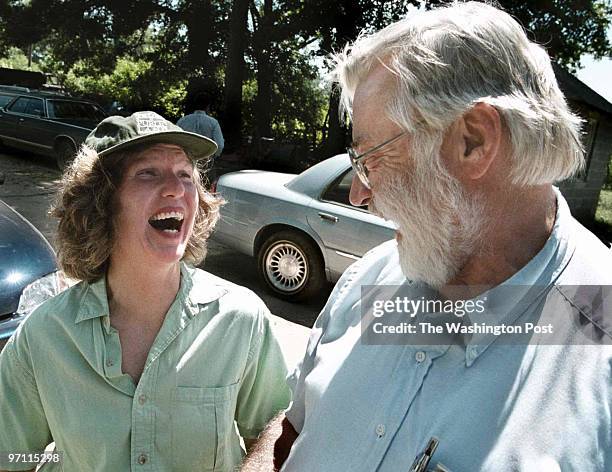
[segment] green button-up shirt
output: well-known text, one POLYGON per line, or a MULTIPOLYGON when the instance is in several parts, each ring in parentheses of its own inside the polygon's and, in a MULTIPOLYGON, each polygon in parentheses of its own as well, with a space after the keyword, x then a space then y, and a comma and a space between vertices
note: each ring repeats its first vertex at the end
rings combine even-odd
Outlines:
MULTIPOLYGON (((121 369, 121 347, 118 333, 110 324, 105 278, 93 284, 80 283, 43 304, 21 325, 0 356, 0 452, 41 452, 52 440, 63 455, 63 471, 230 471, 241 461, 242 451, 236 425, 241 435, 248 438, 256 437, 271 417, 289 404, 290 394, 285 383, 286 368, 283 356, 270 327, 267 308, 254 293, 202 271, 182 265, 180 289, 151 348, 141 377, 137 385, 121 369)), ((32 466, 7 463, 5 456, 0 463, 0 469, 23 470, 32 466)))

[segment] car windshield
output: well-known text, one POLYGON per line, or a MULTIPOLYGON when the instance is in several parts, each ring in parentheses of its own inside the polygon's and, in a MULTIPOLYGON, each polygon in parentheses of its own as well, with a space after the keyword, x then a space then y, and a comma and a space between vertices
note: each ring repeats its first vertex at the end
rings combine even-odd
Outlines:
POLYGON ((105 118, 104 112, 98 107, 92 103, 62 100, 48 100, 48 113, 50 118, 61 119, 80 119, 94 121, 100 121, 105 118))

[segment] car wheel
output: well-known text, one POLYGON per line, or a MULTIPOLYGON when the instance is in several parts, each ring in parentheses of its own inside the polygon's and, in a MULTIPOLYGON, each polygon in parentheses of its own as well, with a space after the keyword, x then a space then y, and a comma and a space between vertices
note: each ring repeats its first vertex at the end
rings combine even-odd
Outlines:
POLYGON ((291 301, 303 300, 316 294, 323 288, 326 280, 325 276, 323 259, 316 245, 306 236, 297 232, 285 230, 276 233, 269 237, 262 245, 258 253, 258 263, 259 273, 270 290, 279 297, 291 301))
POLYGON ((56 159, 56 163, 60 170, 64 170, 72 161, 74 158, 76 153, 76 149, 72 143, 66 140, 62 140, 57 144, 55 149, 56 159))

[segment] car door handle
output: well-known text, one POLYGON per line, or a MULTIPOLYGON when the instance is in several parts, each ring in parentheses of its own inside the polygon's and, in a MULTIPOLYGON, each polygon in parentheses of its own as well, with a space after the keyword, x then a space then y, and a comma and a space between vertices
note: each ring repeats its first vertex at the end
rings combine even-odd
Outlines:
POLYGON ((338 218, 337 216, 322 212, 319 212, 318 215, 324 220, 329 221, 335 223, 337 223, 339 219, 338 218))

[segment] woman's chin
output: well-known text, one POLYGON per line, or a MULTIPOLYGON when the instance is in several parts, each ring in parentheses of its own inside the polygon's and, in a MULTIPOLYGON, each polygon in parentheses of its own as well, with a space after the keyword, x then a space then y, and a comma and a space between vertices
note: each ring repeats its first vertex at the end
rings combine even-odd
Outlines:
POLYGON ((182 245, 180 246, 174 246, 158 247, 154 248, 149 252, 148 259, 152 262, 161 264, 165 265, 170 264, 176 264, 180 262, 184 255, 185 251, 185 247, 182 245))

